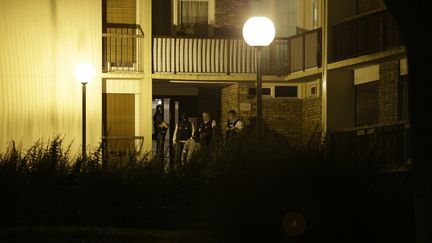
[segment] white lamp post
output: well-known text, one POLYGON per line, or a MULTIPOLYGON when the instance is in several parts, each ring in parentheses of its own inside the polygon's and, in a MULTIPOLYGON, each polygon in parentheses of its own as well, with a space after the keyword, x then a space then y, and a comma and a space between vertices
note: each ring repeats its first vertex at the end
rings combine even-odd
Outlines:
POLYGON ((256 48, 257 81, 256 89, 257 109, 257 117, 256 121, 257 131, 259 135, 261 133, 262 123, 262 87, 261 64, 261 51, 262 47, 266 47, 272 43, 275 37, 275 28, 273 22, 267 17, 260 16, 258 17, 252 17, 247 20, 243 27, 243 35, 244 39, 248 45, 256 48))
POLYGON ((75 66, 75 76, 76 80, 80 82, 82 85, 82 152, 83 160, 87 159, 86 158, 86 84, 92 81, 95 77, 95 73, 94 69, 92 65, 88 63, 81 63, 75 66))

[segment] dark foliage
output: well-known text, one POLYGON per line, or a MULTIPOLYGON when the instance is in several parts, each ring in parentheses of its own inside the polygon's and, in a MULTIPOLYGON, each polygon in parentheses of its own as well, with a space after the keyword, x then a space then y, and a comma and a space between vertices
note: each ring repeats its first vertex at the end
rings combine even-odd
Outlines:
POLYGON ((312 143, 307 147, 298 147, 275 133, 268 131, 258 139, 251 128, 227 143, 220 137, 207 147, 203 147, 190 162, 167 171, 160 162, 139 157, 132 152, 127 155, 102 159, 100 149, 91 154, 87 161, 71 156, 68 147, 64 148, 60 136, 47 143, 37 143, 26 152, 12 143, 6 152, 0 156, 0 223, 3 228, 40 225, 140 227, 164 229, 191 229, 206 232, 222 242, 330 242, 411 242, 413 231, 413 216, 409 173, 391 174, 377 173, 366 167, 335 163, 325 158, 324 148, 312 143), (286 234, 283 225, 284 215, 295 211, 305 217, 306 229, 303 234, 296 236, 286 234))

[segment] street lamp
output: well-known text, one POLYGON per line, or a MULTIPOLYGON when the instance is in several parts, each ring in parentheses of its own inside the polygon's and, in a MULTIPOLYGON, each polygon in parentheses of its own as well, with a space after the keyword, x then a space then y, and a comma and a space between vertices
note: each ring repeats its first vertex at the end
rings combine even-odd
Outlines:
POLYGON ((80 82, 82 85, 82 152, 83 160, 87 159, 86 158, 86 84, 90 82, 94 79, 95 75, 95 73, 94 69, 92 65, 88 63, 81 63, 75 66, 75 76, 76 80, 80 82))
POLYGON ((257 112, 256 117, 257 115, 256 123, 258 135, 260 135, 262 126, 262 86, 261 63, 261 49, 271 44, 275 37, 275 28, 273 22, 267 17, 260 16, 258 17, 252 17, 247 20, 243 27, 243 37, 247 44, 252 47, 255 47, 256 49, 257 82, 256 86, 257 112))

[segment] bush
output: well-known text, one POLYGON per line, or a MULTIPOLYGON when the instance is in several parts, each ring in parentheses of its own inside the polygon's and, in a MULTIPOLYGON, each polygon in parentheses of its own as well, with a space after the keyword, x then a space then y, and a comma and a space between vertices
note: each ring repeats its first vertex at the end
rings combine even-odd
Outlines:
POLYGON ((330 239, 334 242, 352 242, 379 239, 384 242, 412 239, 412 207, 409 184, 409 173, 392 177, 381 175, 361 167, 348 167, 333 163, 324 156, 324 148, 312 143, 307 147, 300 147, 269 130, 258 138, 253 129, 249 129, 227 143, 219 135, 211 145, 201 149, 190 162, 166 171, 160 161, 139 158, 133 151, 123 156, 101 158, 101 148, 93 152, 86 161, 71 155, 67 145, 64 149, 62 138, 57 137, 45 144, 39 142, 26 151, 12 144, 6 152, 0 156, 1 226, 6 227, 29 225, 63 225, 137 227, 168 229, 193 229, 209 231, 221 241, 245 242, 252 241, 277 242, 291 240, 298 242, 320 242, 330 239), (298 236, 286 234, 282 223, 285 215, 295 211, 306 218, 306 231, 298 236))

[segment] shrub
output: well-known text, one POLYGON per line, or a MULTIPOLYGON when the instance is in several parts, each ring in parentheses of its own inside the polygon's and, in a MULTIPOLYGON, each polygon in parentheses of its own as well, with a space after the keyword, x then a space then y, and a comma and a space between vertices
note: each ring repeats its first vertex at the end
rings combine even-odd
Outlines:
POLYGON ((276 242, 289 240, 321 242, 331 238, 333 242, 353 242, 358 239, 363 240, 379 232, 378 238, 384 242, 409 239, 413 230, 410 226, 412 217, 408 174, 392 177, 385 176, 372 172, 367 168, 342 166, 331 161, 325 157, 323 148, 312 142, 308 147, 297 146, 270 130, 258 137, 253 129, 248 129, 227 143, 221 136, 217 136, 212 144, 203 147, 189 162, 166 171, 160 161, 141 158, 133 151, 122 156, 101 157, 101 148, 96 149, 85 161, 70 154, 68 145, 64 148, 62 138, 58 136, 47 143, 38 142, 26 151, 12 143, 6 152, 0 155, 0 208, 1 212, 0 223, 3 227, 30 225, 73 225, 191 229, 210 230, 221 241, 245 242, 250 241, 276 242), (291 212, 298 212, 306 218, 306 232, 299 236, 292 236, 285 234, 282 222, 285 215, 291 212), (405 229, 394 232, 389 229, 405 229), (393 210, 398 210, 399 214, 394 214, 393 210))

